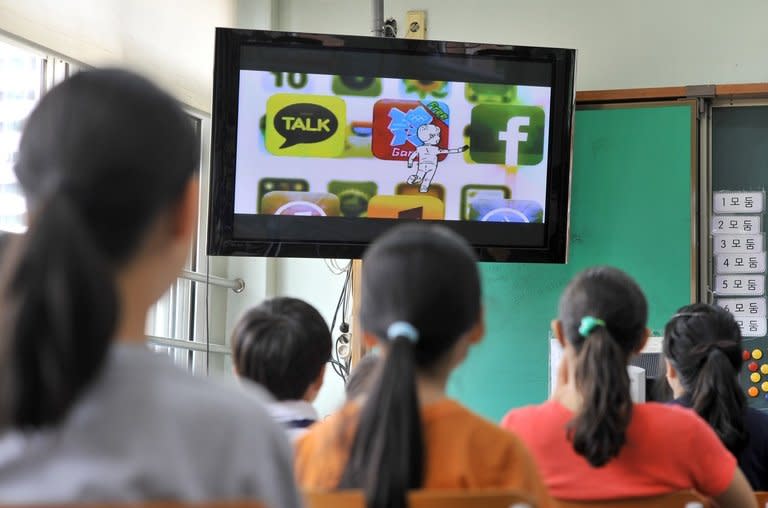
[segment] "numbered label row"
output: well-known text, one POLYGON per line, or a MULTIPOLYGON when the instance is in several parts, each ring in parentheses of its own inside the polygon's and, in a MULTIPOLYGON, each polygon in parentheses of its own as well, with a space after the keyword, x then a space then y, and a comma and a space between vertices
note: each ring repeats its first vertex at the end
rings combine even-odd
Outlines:
POLYGON ((735 319, 741 330, 742 337, 762 337, 767 335, 768 324, 765 316, 751 318, 749 317, 736 317, 735 319))
POLYGON ((721 234, 726 234, 757 233, 762 232, 762 223, 760 215, 716 215, 712 217, 712 233, 716 235, 721 234))
POLYGON ((718 214, 741 213, 762 213, 764 209, 764 192, 758 191, 754 192, 730 191, 719 191, 713 193, 713 212, 718 214))
POLYGON ((759 298, 720 298, 716 299, 715 303, 737 317, 751 317, 764 316, 768 315, 766 308, 766 299, 763 297, 759 298))
POLYGON ((765 275, 717 275, 715 278, 715 294, 719 295, 736 296, 763 296, 765 287, 765 275))
POLYGON ((728 253, 756 253, 764 251, 764 238, 762 233, 756 234, 720 234, 713 237, 713 249, 715 254, 728 253))
POLYGON ((715 272, 718 274, 725 274, 764 273, 766 270, 766 252, 756 254, 720 254, 715 257, 715 272))

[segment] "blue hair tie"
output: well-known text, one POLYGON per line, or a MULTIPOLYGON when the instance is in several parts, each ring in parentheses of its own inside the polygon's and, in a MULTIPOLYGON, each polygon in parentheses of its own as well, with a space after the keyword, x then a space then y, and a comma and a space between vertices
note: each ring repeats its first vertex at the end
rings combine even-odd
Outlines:
POLYGON ((404 321, 396 321, 389 326, 387 332, 387 338, 390 340, 394 340, 399 337, 407 338, 412 343, 417 343, 419 338, 419 334, 417 329, 409 323, 404 321))
POLYGON ((606 324, 603 320, 590 316, 584 316, 581 320, 578 332, 581 336, 586 338, 596 328, 601 326, 605 328, 606 324))

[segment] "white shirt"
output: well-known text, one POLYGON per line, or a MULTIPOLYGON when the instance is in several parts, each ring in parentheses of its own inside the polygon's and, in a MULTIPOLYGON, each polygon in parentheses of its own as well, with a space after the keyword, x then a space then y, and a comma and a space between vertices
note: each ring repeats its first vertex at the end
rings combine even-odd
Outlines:
POLYGON ((291 447, 280 428, 272 421, 263 406, 271 400, 262 389, 249 382, 238 388, 195 377, 169 363, 167 359, 151 352, 144 346, 117 343, 111 348, 103 371, 92 386, 83 394, 63 423, 54 428, 27 433, 11 430, 0 437, 0 503, 134 501, 148 499, 169 499, 185 501, 252 498, 272 507, 298 507, 302 505, 293 480, 291 447))
POLYGON ((320 417, 312 404, 303 400, 288 400, 284 401, 278 401, 268 404, 268 410, 271 415, 284 429, 294 443, 301 435, 307 432, 309 426, 308 423, 317 421, 320 417))

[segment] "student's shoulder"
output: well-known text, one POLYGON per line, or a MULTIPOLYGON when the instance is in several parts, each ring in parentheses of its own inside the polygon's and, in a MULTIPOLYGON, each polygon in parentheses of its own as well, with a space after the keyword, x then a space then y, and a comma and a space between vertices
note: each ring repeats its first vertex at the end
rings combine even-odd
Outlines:
POLYGON ((345 438, 351 440, 357 427, 361 408, 356 402, 348 402, 335 412, 320 420, 309 427, 296 441, 296 447, 297 453, 309 451, 319 444, 328 444, 332 440, 344 440, 345 438))
POLYGON ((542 404, 526 406, 510 410, 503 418, 501 422, 501 427, 514 431, 523 432, 532 428, 536 428, 540 430, 545 426, 552 424, 560 425, 563 421, 569 420, 572 416, 567 409, 558 403, 553 401, 548 401, 542 404))
POLYGON ((188 417, 193 418, 200 422, 207 422, 213 425, 222 425, 217 428, 230 428, 243 421, 250 423, 272 421, 265 406, 274 400, 262 387, 248 381, 231 379, 227 380, 208 377, 196 376, 175 366, 166 364, 158 359, 158 363, 154 366, 155 374, 152 390, 156 402, 175 414, 179 420, 188 417))
POLYGON ((630 429, 633 439, 653 442, 655 446, 679 447, 683 443, 687 443, 687 446, 709 446, 714 442, 719 443, 719 439, 707 422, 702 419, 694 410, 678 405, 652 402, 635 404, 630 429))
POLYGON ((510 447, 516 448, 522 445, 518 437, 503 429, 493 422, 474 412, 457 402, 447 399, 438 403, 425 407, 423 411, 423 417, 426 424, 438 425, 450 429, 457 435, 465 435, 470 441, 473 448, 491 450, 503 450, 510 447))
POLYGON ((690 426, 697 427, 704 424, 703 420, 691 409, 675 404, 669 404, 653 402, 647 402, 645 403, 635 404, 633 408, 633 422, 644 427, 650 426, 664 428, 685 428, 690 426))

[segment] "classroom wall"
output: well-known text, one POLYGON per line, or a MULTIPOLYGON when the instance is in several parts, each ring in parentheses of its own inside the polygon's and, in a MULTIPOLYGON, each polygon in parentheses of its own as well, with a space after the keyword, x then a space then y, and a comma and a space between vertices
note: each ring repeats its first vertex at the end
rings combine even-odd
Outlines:
POLYGON ((201 111, 209 112, 211 101, 214 26, 234 26, 236 17, 236 0, 66 0, 0 0, 0 30, 88 65, 122 65, 147 74, 176 95, 181 101, 201 111))
MULTIPOLYGON (((648 0, 641 2, 622 0, 611 1, 599 0, 484 0, 477 2, 462 0, 385 0, 385 17, 396 17, 400 36, 404 33, 404 19, 407 9, 423 9, 427 11, 427 33, 429 38, 451 40, 570 47, 578 49, 577 86, 578 90, 649 87, 696 84, 762 82, 768 81, 768 34, 763 21, 768 18, 768 3, 763 0, 741 0, 737 3, 712 0, 648 0)), ((328 32, 370 35, 372 2, 359 0, 280 0, 277 27, 282 30, 328 32)))
MULTIPOLYGON (((478 2, 451 0, 423 0, 416 2, 385 0, 385 18, 396 17, 403 36, 405 12, 410 9, 427 10, 427 33, 429 38, 578 48, 576 87, 580 90, 672 86, 694 84, 768 81, 768 33, 761 22, 768 14, 768 3, 758 0, 743 0, 737 9, 723 9, 722 3, 709 0, 648 1, 640 2, 589 0, 540 0, 536 2, 513 0, 485 0, 478 2)), ((505 327, 504 322, 490 322, 491 336, 473 352, 467 364, 453 378, 450 391, 474 409, 494 419, 501 415, 498 394, 483 393, 482 383, 473 378, 480 372, 497 379, 514 379, 519 391, 507 395, 506 406, 537 402, 546 397, 548 320, 555 312, 557 294, 567 278, 546 277, 536 284, 531 283, 530 295, 546 300, 551 308, 535 315, 541 319, 540 331, 526 330, 528 343, 515 359, 514 348, 499 339, 505 327), (559 287, 543 299, 540 285, 549 290, 555 283, 559 287), (518 360, 512 373, 509 358, 518 360)), ((371 35, 371 2, 356 0, 280 0, 274 28, 281 30, 371 35)), ((484 266, 484 283, 494 287, 496 266, 484 266)), ((487 303, 490 307, 515 309, 515 305, 492 298, 487 303)), ((541 274, 557 271, 537 266, 541 274)))

